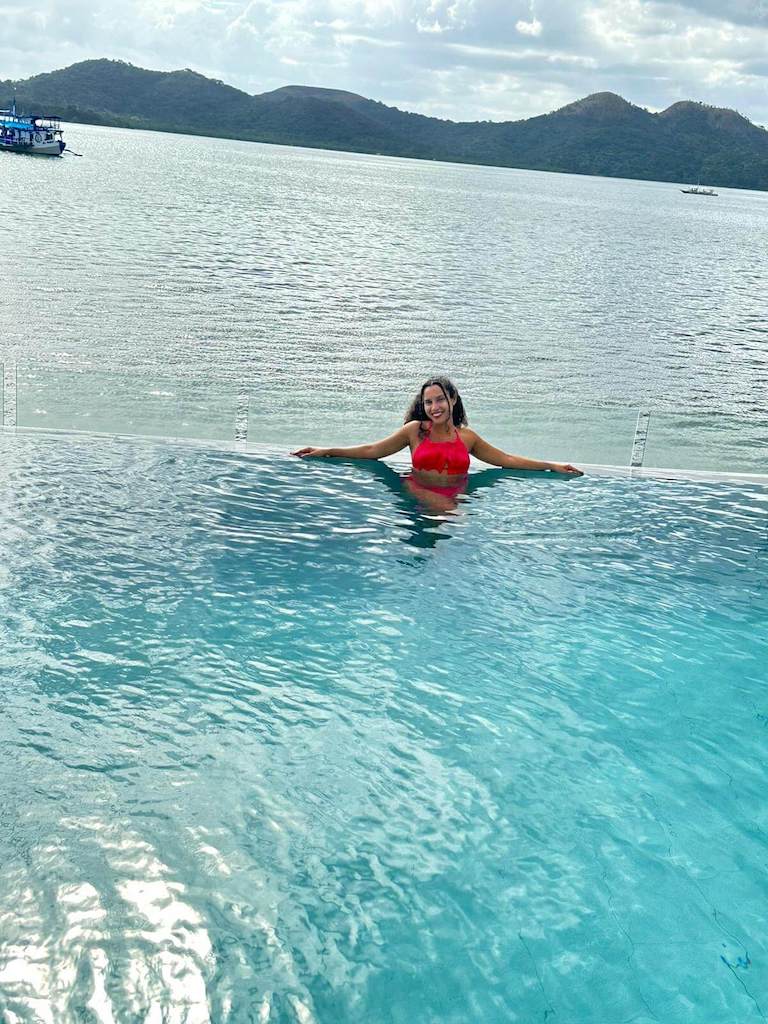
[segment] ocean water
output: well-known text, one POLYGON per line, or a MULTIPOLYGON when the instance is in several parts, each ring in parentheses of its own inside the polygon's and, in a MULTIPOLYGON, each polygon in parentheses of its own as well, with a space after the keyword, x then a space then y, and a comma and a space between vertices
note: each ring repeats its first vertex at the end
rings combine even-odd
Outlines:
POLYGON ((544 1022, 567 1024, 727 1024, 763 1021, 768 1010, 768 943, 765 926, 768 549, 765 486, 588 477, 576 480, 494 473, 476 477, 457 514, 440 520, 413 504, 388 466, 317 463, 191 446, 0 434, 0 645, 3 771, 0 780, 0 1011, 5 1022, 236 1024, 544 1022))
MULTIPOLYGON (((766 323, 768 194, 723 190, 715 200, 682 195, 675 184, 593 178, 314 151, 227 141, 72 125, 65 132, 73 154, 50 162, 4 155, 0 171, 6 208, 0 264, 4 286, 0 314, 0 362, 20 368, 21 406, 29 425, 55 426, 67 392, 70 424, 86 415, 106 428, 153 432, 158 394, 215 403, 216 435, 233 432, 233 406, 247 397, 250 441, 284 444, 356 442, 391 432, 420 380, 438 370, 455 376, 467 401, 471 422, 498 445, 542 457, 627 464, 638 407, 654 410, 646 464, 765 472, 768 465, 768 327, 766 323), (124 396, 131 410, 115 415, 124 396)), ((167 433, 185 417, 164 412, 167 433)))

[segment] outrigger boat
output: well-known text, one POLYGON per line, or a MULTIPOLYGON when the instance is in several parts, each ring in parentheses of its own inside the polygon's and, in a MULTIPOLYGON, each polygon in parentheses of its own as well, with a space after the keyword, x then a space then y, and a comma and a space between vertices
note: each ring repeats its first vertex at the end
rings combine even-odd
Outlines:
POLYGON ((685 194, 690 194, 708 196, 717 196, 717 193, 712 189, 698 185, 693 186, 679 190, 685 194))
POLYGON ((57 116, 19 115, 16 110, 15 99, 11 110, 0 110, 0 151, 8 151, 50 156, 61 156, 67 144, 63 141, 60 120, 57 116))

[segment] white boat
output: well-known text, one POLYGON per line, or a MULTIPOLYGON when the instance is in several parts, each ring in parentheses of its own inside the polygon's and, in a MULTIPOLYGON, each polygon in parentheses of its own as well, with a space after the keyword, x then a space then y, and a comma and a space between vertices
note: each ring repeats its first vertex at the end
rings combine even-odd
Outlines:
POLYGON ((17 114, 15 99, 11 110, 0 110, 0 151, 20 152, 35 155, 62 156, 67 144, 63 141, 60 119, 54 116, 24 115, 17 114))
POLYGON ((698 185, 690 186, 688 188, 679 190, 685 194, 690 194, 708 196, 715 196, 719 195, 712 189, 698 185))

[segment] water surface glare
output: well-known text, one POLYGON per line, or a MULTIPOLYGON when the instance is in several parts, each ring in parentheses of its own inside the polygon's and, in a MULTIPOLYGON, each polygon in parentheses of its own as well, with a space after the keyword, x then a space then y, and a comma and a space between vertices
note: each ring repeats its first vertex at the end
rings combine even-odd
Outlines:
POLYGON ((403 492, 397 474, 384 466, 315 463, 214 449, 0 434, 0 645, 3 771, 0 786, 0 1001, 6 1022, 234 1024, 544 1022, 591 1024, 761 1021, 768 1010, 768 943, 765 926, 768 549, 768 492, 759 485, 485 474, 447 521, 428 516, 403 492))

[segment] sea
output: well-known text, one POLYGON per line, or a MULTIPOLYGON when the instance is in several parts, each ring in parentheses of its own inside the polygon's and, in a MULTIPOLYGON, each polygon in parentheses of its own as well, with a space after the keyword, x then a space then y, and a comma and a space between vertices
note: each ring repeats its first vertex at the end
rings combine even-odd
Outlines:
POLYGON ((24 404, 23 383, 55 380, 108 431, 114 392, 131 381, 132 431, 140 433, 155 396, 180 388, 223 395, 222 418, 247 395, 249 442, 281 445, 354 443, 389 434, 401 421, 406 404, 425 376, 444 372, 457 382, 473 426, 494 443, 526 455, 626 464, 639 411, 652 413, 646 464, 760 472, 768 469, 768 247, 768 193, 721 189, 715 199, 682 194, 676 183, 612 179, 314 150, 95 126, 67 125, 68 152, 59 160, 4 154, 0 169, 4 203, 0 315, 0 361, 5 364, 6 424, 12 423, 15 380, 32 426, 66 426, 37 392, 24 404), (90 373, 100 386, 84 389, 90 373))

